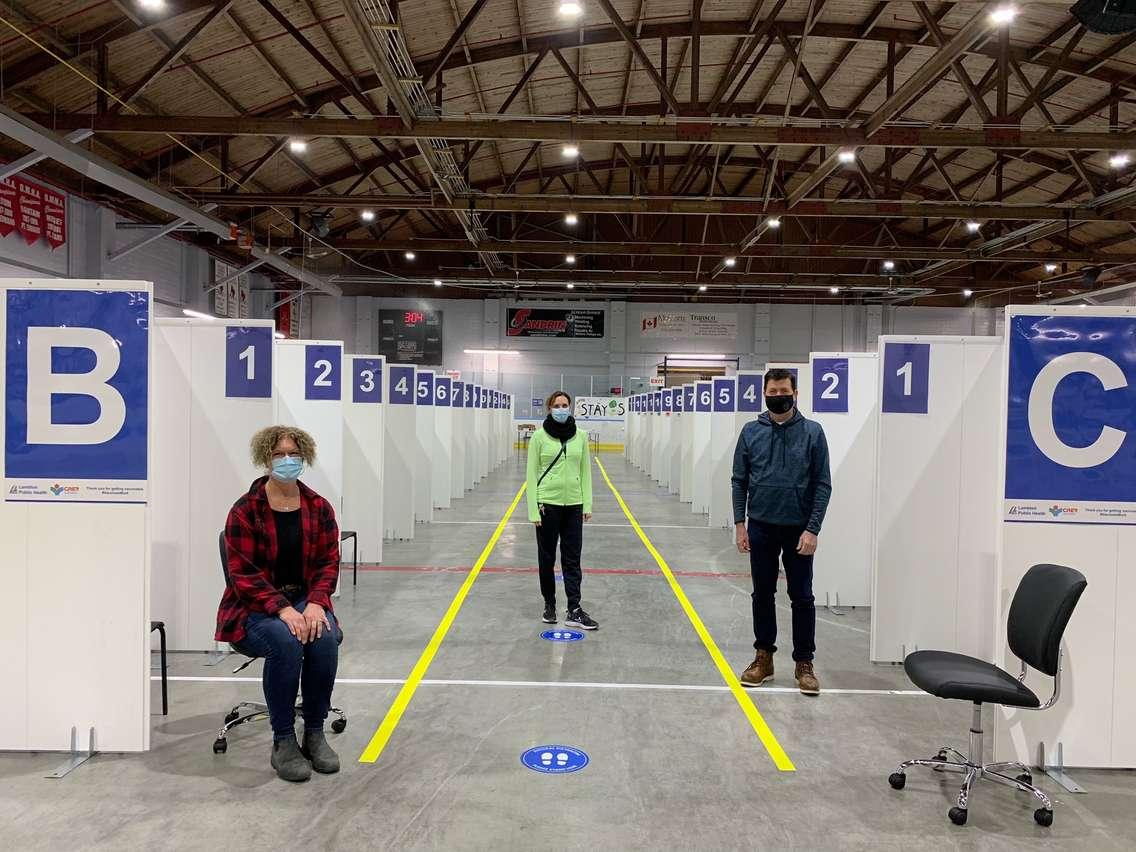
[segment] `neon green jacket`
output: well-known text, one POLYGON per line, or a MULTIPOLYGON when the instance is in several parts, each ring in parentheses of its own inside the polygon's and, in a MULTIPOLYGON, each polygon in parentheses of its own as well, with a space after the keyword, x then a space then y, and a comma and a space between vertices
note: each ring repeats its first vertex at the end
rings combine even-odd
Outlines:
POLYGON ((566 456, 557 461, 538 488, 537 481, 561 451, 561 442, 540 428, 533 433, 528 450, 527 479, 527 503, 530 523, 540 520, 538 504, 544 503, 561 506, 582 505, 584 514, 592 513, 592 475, 587 432, 578 428, 574 437, 566 443, 566 456))

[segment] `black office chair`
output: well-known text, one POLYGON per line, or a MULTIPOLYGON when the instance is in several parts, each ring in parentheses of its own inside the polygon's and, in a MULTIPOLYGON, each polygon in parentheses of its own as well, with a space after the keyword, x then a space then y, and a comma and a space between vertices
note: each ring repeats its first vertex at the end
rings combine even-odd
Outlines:
MULTIPOLYGON (((243 701, 234 706, 224 718, 224 723, 213 745, 213 753, 220 754, 227 752, 227 734, 235 727, 251 722, 267 719, 269 715, 267 704, 263 702, 253 702, 243 701)), ((345 713, 340 708, 332 707, 328 711, 338 717, 332 721, 331 728, 334 733, 341 733, 346 729, 347 719, 345 713)), ((221 563, 226 585, 230 584, 227 562, 227 552, 223 530, 219 536, 219 550, 221 563)), ((248 658, 233 670, 233 674, 237 674, 255 661, 257 657, 249 656, 237 648, 235 644, 229 644, 234 652, 248 658)), ((302 695, 301 700, 294 709, 296 717, 302 717, 302 695)), ((342 631, 338 641, 342 643, 342 631)))
POLYGON ((1033 813, 1037 824, 1048 827, 1053 821, 1052 802, 1045 793, 1033 785, 1032 771, 1020 762, 983 763, 982 703, 991 703, 1031 710, 1045 710, 1054 705, 1060 697, 1062 636, 1073 611, 1088 583, 1081 573, 1069 567, 1041 563, 1030 568, 1020 582, 1012 601, 1007 624, 1007 638, 1010 649, 1022 662, 1018 678, 991 663, 965 655, 941 651, 918 651, 908 656, 903 664, 909 677, 920 689, 941 698, 974 702, 968 757, 950 746, 942 747, 934 758, 904 761, 888 780, 896 791, 905 788, 907 767, 923 766, 942 771, 962 773, 965 777, 956 806, 951 808, 948 816, 956 826, 967 823, 969 793, 975 780, 985 779, 1034 795, 1043 805, 1033 813), (1029 666, 1053 678, 1054 686, 1051 698, 1043 705, 1037 695, 1023 683, 1029 666))

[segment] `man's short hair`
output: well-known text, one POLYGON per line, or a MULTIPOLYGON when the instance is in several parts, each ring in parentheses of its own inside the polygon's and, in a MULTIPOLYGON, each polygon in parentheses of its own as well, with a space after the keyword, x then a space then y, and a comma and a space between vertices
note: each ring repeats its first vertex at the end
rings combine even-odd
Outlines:
POLYGON ((770 382, 778 381, 786 379, 790 380, 793 390, 796 391, 797 387, 796 375, 792 370, 780 368, 775 368, 767 371, 764 375, 763 390, 767 387, 770 382))

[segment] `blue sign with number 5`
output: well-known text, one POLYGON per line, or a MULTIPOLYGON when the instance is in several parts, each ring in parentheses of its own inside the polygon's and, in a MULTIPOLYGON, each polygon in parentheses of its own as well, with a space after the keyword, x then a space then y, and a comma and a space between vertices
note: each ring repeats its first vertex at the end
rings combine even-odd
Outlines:
POLYGON ((734 379, 719 378, 713 380, 714 394, 714 413, 731 413, 736 411, 736 395, 737 385, 734 379))
POLYGON ((420 406, 433 406, 433 398, 434 373, 426 371, 417 372, 416 381, 416 404, 420 406))
POLYGON ((885 342, 882 369, 882 413, 905 413, 928 414, 930 344, 885 342))
POLYGON ((849 363, 847 358, 815 358, 812 365, 812 408, 814 412, 827 413, 849 413, 849 388, 848 383, 849 363))

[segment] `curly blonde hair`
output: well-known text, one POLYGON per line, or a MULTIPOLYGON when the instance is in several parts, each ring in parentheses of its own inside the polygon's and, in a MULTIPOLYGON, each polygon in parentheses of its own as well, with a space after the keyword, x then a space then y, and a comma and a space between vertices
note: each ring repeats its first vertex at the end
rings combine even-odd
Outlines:
POLYGON ((272 455, 277 444, 284 438, 291 439, 296 445, 301 458, 307 466, 313 465, 316 458, 316 443, 310 434, 303 430, 292 426, 274 425, 260 430, 253 435, 250 444, 250 452, 253 463, 258 467, 268 469, 271 465, 272 455))

